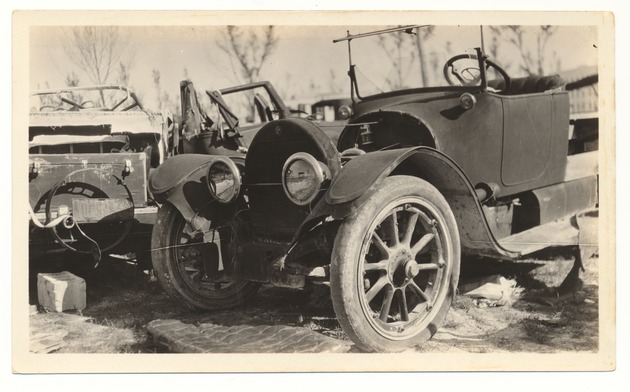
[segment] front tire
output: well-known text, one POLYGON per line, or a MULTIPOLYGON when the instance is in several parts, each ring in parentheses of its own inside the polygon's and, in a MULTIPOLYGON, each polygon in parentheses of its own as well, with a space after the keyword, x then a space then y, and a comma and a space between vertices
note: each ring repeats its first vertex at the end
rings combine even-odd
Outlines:
POLYGON ((450 307, 458 283, 460 258, 460 246, 457 225, 451 209, 439 191, 426 181, 411 176, 393 176, 385 179, 381 185, 358 209, 354 214, 343 222, 336 237, 331 264, 331 293, 335 312, 343 329, 359 348, 367 351, 388 352, 401 351, 431 338, 442 324, 450 307))
POLYGON ((162 286, 169 296, 189 308, 205 310, 218 310, 237 306, 243 303, 256 293, 261 284, 245 280, 227 279, 221 276, 226 272, 221 267, 221 262, 226 264, 230 262, 230 256, 229 243, 231 239, 231 231, 228 225, 221 229, 213 229, 219 225, 212 221, 210 232, 210 237, 217 238, 218 251, 221 255, 221 260, 209 261, 209 255, 218 255, 217 252, 208 251, 208 247, 214 245, 203 242, 203 236, 191 234, 190 226, 184 219, 179 211, 172 204, 166 203, 159 210, 152 234, 152 261, 155 275, 162 286))

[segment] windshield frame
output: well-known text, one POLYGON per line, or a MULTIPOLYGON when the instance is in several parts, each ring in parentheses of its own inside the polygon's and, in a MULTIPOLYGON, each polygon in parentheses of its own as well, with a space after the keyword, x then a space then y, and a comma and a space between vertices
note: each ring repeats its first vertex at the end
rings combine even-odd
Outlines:
POLYGON ((242 92, 259 88, 263 88, 267 93, 278 113, 280 119, 290 117, 290 111, 286 106, 278 93, 269 81, 262 81, 226 88, 219 90, 206 90, 207 95, 213 104, 217 105, 220 114, 228 126, 231 134, 227 136, 241 136, 240 131, 241 127, 239 118, 229 106, 223 98, 224 95, 242 92))
MULTIPOLYGON (((120 99, 108 106, 102 107, 98 107, 101 111, 122 112, 128 111, 136 107, 141 110, 144 110, 144 107, 134 92, 126 87, 118 85, 95 85, 91 86, 69 87, 58 89, 39 90, 31 93, 32 97, 40 96, 55 95, 59 96, 62 101, 74 107, 79 111, 89 109, 81 107, 80 103, 69 101, 63 95, 84 91, 97 91, 102 92, 108 90, 120 90, 127 94, 121 97, 120 99)), ((63 110, 66 112, 70 110, 63 110)))
MULTIPOLYGON (((416 29, 433 26, 431 25, 407 25, 397 27, 356 34, 352 34, 347 29, 347 36, 333 40, 333 44, 346 41, 348 48, 348 56, 349 66, 348 75, 350 79, 350 88, 352 103, 356 104, 357 100, 361 101, 371 97, 384 94, 383 93, 371 94, 366 96, 362 96, 359 89, 356 72, 356 64, 353 63, 352 56, 352 40, 384 34, 388 34, 398 32, 404 32, 408 34, 416 35, 416 29)), ((474 48, 479 63, 480 77, 480 85, 477 87, 483 92, 488 91, 486 72, 486 68, 485 64, 488 57, 485 53, 484 43, 483 26, 479 26, 480 30, 480 46, 474 48)), ((431 90, 436 88, 429 87, 431 90)), ((416 88, 411 90, 418 90, 416 88)))

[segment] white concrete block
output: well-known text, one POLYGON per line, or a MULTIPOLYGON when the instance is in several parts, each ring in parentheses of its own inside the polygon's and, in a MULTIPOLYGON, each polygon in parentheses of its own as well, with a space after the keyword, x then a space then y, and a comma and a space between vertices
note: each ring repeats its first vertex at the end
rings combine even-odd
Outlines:
POLYGON ((40 304, 49 311, 61 312, 74 309, 81 310, 86 308, 86 285, 85 280, 69 272, 65 271, 58 273, 39 273, 37 286, 38 290, 38 300, 40 304))

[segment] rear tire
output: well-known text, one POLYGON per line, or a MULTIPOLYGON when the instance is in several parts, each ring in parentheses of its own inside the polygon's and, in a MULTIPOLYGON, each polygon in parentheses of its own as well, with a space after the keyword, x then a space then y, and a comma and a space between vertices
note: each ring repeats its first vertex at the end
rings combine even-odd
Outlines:
MULTIPOLYGON (((166 203, 159 209, 152 234, 152 253, 151 257, 155 275, 167 294, 187 307, 194 309, 211 310, 223 309, 237 306, 243 303, 256 293, 261 283, 235 279, 229 280, 220 278, 221 270, 207 271, 209 263, 204 258, 204 247, 210 245, 204 244, 202 238, 194 238, 186 232, 191 227, 184 219, 179 211, 172 204, 166 203)), ((211 230, 219 234, 219 250, 223 262, 227 263, 230 258, 229 244, 231 239, 231 230, 227 228, 219 230, 214 230, 218 225, 213 222, 211 230)))
POLYGON ((451 209, 439 191, 426 181, 411 176, 393 176, 385 179, 378 189, 361 204, 356 212, 342 223, 336 237, 331 264, 331 293, 335 312, 343 329, 359 348, 367 351, 388 352, 401 351, 431 338, 442 324, 450 307, 458 283, 460 258, 460 246, 457 225, 451 209))

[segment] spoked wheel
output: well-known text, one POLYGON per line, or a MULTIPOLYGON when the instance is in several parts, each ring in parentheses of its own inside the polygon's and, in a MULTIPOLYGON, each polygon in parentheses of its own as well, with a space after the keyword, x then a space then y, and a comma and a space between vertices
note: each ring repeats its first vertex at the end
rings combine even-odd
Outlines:
POLYGON ((447 203, 442 196, 432 185, 418 178, 405 176, 395 176, 385 179, 380 188, 363 203, 356 213, 342 224, 336 237, 331 268, 331 291, 334 308, 343 329, 360 348, 369 351, 400 351, 429 339, 441 325, 450 307, 459 276, 460 248, 456 221, 447 203))
POLYGON ((244 280, 230 279, 225 277, 227 266, 231 263, 229 247, 231 232, 228 226, 221 228, 212 225, 204 241, 204 235, 193 233, 190 226, 175 207, 167 203, 160 208, 152 235, 152 262, 156 276, 167 293, 173 298, 190 308, 209 310, 223 309, 240 305, 256 293, 261 283, 244 280))

